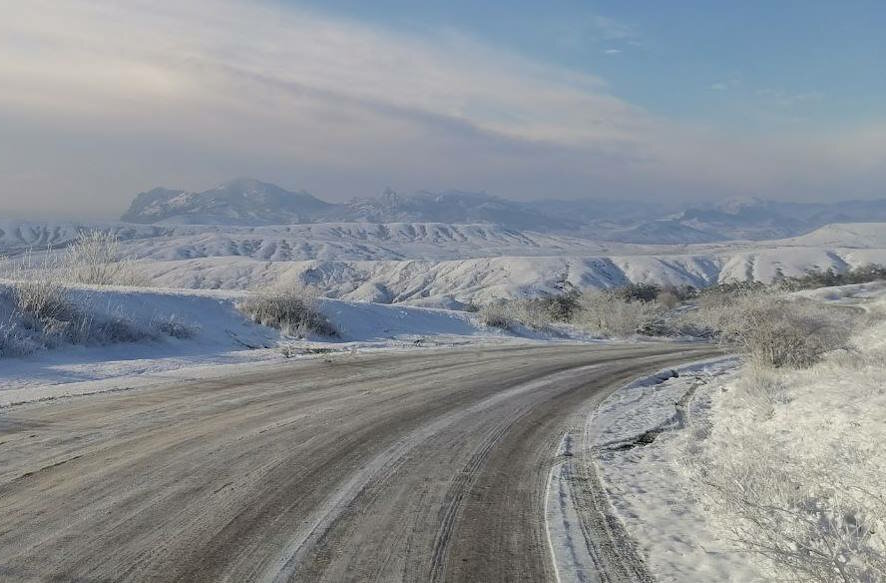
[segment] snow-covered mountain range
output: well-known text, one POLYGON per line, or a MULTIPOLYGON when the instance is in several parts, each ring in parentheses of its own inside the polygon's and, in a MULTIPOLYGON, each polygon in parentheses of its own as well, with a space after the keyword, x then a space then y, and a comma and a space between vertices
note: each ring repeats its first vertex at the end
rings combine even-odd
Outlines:
POLYGON ((481 193, 399 194, 388 191, 380 196, 337 204, 324 202, 305 192, 293 192, 252 179, 238 179, 199 194, 159 188, 137 196, 123 222, 89 223, 0 220, 0 255, 16 256, 28 249, 60 251, 85 230, 98 229, 114 232, 120 240, 120 253, 135 260, 134 268, 146 283, 162 287, 229 289, 261 289, 284 281, 313 285, 328 297, 375 302, 454 306, 500 298, 555 293, 567 287, 611 287, 633 282, 702 286, 737 280, 770 280, 778 273, 796 276, 810 269, 844 269, 869 263, 886 264, 886 201, 861 201, 836 204, 786 203, 748 199, 677 211, 658 205, 592 201, 516 202, 481 193))
POLYGON ((389 190, 375 197, 356 198, 344 203, 328 203, 304 191, 295 192, 255 179, 239 178, 202 192, 158 188, 138 194, 121 220, 135 224, 252 226, 358 222, 381 223, 495 224, 512 229, 552 233, 565 233, 597 240, 650 244, 684 244, 736 240, 762 240, 795 236, 832 223, 886 221, 886 200, 850 201, 835 203, 800 203, 769 201, 753 198, 679 209, 673 205, 592 200, 571 201, 553 200, 518 202, 484 193, 458 192, 400 194, 389 190))
POLYGON ((275 185, 252 179, 240 178, 225 183, 206 191, 198 193, 164 188, 157 188, 138 194, 133 201, 129 209, 120 219, 128 222, 141 223, 249 225, 302 223, 312 222, 335 209, 336 205, 324 202, 305 192, 291 192, 275 185))

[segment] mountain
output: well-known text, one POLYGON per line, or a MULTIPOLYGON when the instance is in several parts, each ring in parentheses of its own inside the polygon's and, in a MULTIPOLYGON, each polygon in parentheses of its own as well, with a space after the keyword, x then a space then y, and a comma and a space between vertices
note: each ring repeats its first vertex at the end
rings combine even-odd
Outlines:
POLYGON ((707 243, 734 240, 746 240, 757 241, 794 237, 834 223, 858 223, 886 221, 886 200, 846 201, 835 203, 806 203, 771 201, 756 198, 745 198, 728 200, 712 204, 695 206, 662 218, 635 221, 623 227, 597 229, 598 238, 626 243, 669 244, 707 243))
POLYGON ((305 192, 291 192, 275 185, 248 178, 238 178, 222 184, 212 189, 199 193, 158 188, 137 195, 127 212, 121 217, 122 221, 137 223, 207 224, 212 225, 260 225, 302 223, 311 222, 334 209, 336 205, 324 202, 305 192))
POLYGON ((565 230, 579 227, 580 223, 573 220, 551 217, 528 208, 524 204, 483 193, 474 193, 458 191, 435 193, 424 191, 412 194, 400 194, 388 189, 379 197, 355 199, 342 206, 341 220, 385 223, 392 222, 427 222, 457 224, 499 224, 510 228, 542 231, 551 230, 565 230))
POLYGON ((138 194, 121 220, 132 223, 155 224, 247 225, 251 226, 329 222, 495 224, 517 229, 542 230, 566 230, 580 227, 580 222, 547 216, 519 203, 484 193, 453 191, 434 193, 424 191, 413 194, 402 194, 389 190, 376 197, 358 198, 342 204, 327 203, 306 192, 291 192, 275 185, 252 179, 241 178, 224 183, 212 189, 199 193, 160 188, 138 194))
POLYGON ((550 199, 526 202, 513 201, 485 193, 454 191, 403 194, 388 190, 375 197, 356 198, 339 204, 325 202, 304 191, 294 192, 255 179, 239 178, 200 193, 158 188, 138 194, 122 220, 131 223, 152 224, 261 226, 321 223, 402 223, 493 224, 515 230, 566 234, 603 241, 650 244, 684 244, 717 242, 731 240, 763 240, 792 237, 810 232, 827 224, 886 221, 886 200, 850 201, 835 203, 804 203, 772 201, 755 198, 736 199, 681 208, 672 203, 588 200, 568 201, 550 199))

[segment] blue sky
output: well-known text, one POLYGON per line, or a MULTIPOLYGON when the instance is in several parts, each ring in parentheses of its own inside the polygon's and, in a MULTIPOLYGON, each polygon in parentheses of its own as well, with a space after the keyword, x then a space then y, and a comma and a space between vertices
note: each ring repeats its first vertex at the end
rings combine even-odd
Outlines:
POLYGON ((715 123, 766 124, 781 116, 786 122, 804 117, 809 123, 838 125, 870 117, 886 117, 886 3, 876 0, 827 1, 817 0, 783 0, 727 2, 704 0, 645 0, 593 2, 569 0, 541 2, 492 0, 488 1, 329 0, 302 4, 346 18, 356 19, 416 35, 436 34, 449 28, 538 60, 576 69, 603 78, 615 95, 662 115, 699 119, 715 123))
POLYGON ((403 191, 456 189, 486 191, 518 199, 560 198, 659 199, 699 202, 749 196, 790 200, 830 200, 886 196, 886 46, 886 4, 882 0, 705 2, 698 0, 580 2, 345 0, 140 0, 32 0, 6 3, 0 33, 0 214, 119 215, 134 193, 159 185, 201 190, 234 176, 253 176, 334 200, 371 195, 390 187, 403 191))

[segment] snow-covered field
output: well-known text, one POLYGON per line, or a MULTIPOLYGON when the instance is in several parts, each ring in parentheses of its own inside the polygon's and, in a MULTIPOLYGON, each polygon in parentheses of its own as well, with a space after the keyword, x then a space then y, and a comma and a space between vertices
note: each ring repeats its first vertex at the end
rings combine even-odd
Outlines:
MULTIPOLYGON (((680 376, 656 385, 653 378, 618 391, 603 403, 590 422, 597 432, 594 455, 615 512, 636 541, 650 569, 662 581, 767 581, 796 580, 797 568, 818 570, 799 574, 798 581, 881 581, 886 571, 886 496, 883 491, 886 459, 882 445, 886 437, 886 328, 883 320, 855 336, 851 350, 829 353, 822 362, 806 370, 764 370, 729 359, 679 371, 680 376)), ((807 297, 863 307, 875 315, 886 313, 886 286, 880 282, 802 292, 807 297)))
MULTIPOLYGON (((293 358, 345 355, 354 350, 442 348, 472 343, 535 342, 562 339, 562 335, 525 332, 519 336, 488 328, 478 323, 473 315, 461 311, 319 299, 316 308, 337 328, 337 338, 289 339, 276 330, 252 323, 235 306, 247 293, 242 291, 172 290, 141 288, 79 286, 72 290, 73 302, 87 310, 93 318, 114 317, 137 329, 147 329, 156 323, 173 321, 189 331, 187 339, 163 335, 134 342, 79 346, 67 344, 19 358, 0 357, 0 407, 13 403, 73 394, 110 390, 153 383, 163 379, 220 376, 230 372, 230 367, 253 367, 293 358)), ((3 297, 0 293, 0 315, 4 312, 3 297)), ((0 292, 6 289, 0 281, 0 292)))
MULTIPOLYGON (((784 240, 691 245, 636 245, 603 242, 570 236, 529 232, 490 225, 452 225, 437 223, 337 223, 260 227, 133 225, 116 223, 96 226, 118 233, 122 253, 135 259, 134 269, 145 284, 161 287, 203 289, 254 289, 281 282, 301 282, 317 287, 323 295, 346 300, 454 307, 470 302, 483 303, 495 298, 511 298, 561 290, 566 283, 581 288, 613 287, 636 281, 702 287, 726 281, 770 280, 780 272, 787 276, 800 275, 810 269, 845 269, 871 263, 886 263, 886 224, 832 225, 803 236, 784 240)), ((0 253, 15 254, 28 248, 65 247, 88 225, 27 223, 8 221, 0 225, 0 253)))

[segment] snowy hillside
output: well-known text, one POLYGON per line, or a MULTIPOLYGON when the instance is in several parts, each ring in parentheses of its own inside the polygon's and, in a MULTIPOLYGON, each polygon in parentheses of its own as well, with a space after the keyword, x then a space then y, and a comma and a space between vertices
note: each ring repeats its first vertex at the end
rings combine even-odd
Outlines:
POLYGON ((835 224, 798 237, 774 241, 705 243, 693 245, 641 245, 603 242, 566 235, 528 231, 487 224, 456 225, 436 223, 328 223, 251 227, 239 226, 30 223, 7 221, 0 223, 0 253, 14 256, 26 249, 63 249, 82 230, 97 228, 118 234, 121 254, 136 259, 135 269, 145 283, 169 288, 252 289, 281 281, 300 282, 318 287, 323 294, 342 299, 388 303, 406 302, 437 306, 458 306, 469 302, 557 292, 570 285, 581 288, 621 286, 631 281, 703 287, 725 281, 770 280, 779 274, 800 275, 810 269, 839 271, 870 263, 886 264, 886 223, 835 224))
POLYGON ((159 259, 177 259, 234 256, 273 261, 331 260, 460 259, 474 257, 517 255, 574 255, 611 252, 616 249, 628 249, 623 245, 608 245, 564 235, 552 235, 484 224, 398 223, 323 223, 300 225, 256 227, 171 227, 160 237, 136 237, 127 243, 127 251, 138 258, 159 259))
POLYGON ((174 232, 171 227, 148 225, 136 225, 124 223, 96 222, 87 223, 83 222, 51 221, 47 222, 0 219, 0 255, 16 253, 27 249, 44 250, 49 247, 57 249, 67 245, 76 238, 78 233, 85 230, 98 229, 115 233, 123 240, 168 236, 174 232))
POLYGON ((808 269, 844 268, 874 263, 886 263, 886 248, 854 250, 811 247, 786 250, 766 249, 738 250, 696 255, 660 255, 525 257, 497 257, 436 261, 421 260, 337 261, 326 260, 285 262, 263 261, 241 257, 217 257, 172 261, 146 261, 137 263, 137 269, 156 285, 177 287, 237 289, 253 288, 281 281, 301 282, 316 286, 326 295, 353 300, 383 302, 408 302, 429 305, 456 305, 451 300, 485 302, 494 298, 531 296, 540 293, 559 293, 567 282, 575 286, 600 288, 621 286, 631 282, 646 282, 703 287, 721 282, 754 280, 769 281, 780 271, 786 276, 801 275, 808 269))
MULTIPOLYGON (((468 302, 557 292, 569 284, 580 288, 620 286, 633 281, 703 287, 720 282, 754 280, 769 281, 779 273, 798 276, 810 269, 844 269, 870 263, 886 264, 886 224, 832 225, 804 236, 774 241, 668 246, 613 244, 560 235, 525 232, 492 225, 479 225, 338 223, 258 227, 195 226, 138 226, 117 224, 95 226, 119 233, 122 254, 136 258, 135 269, 146 283, 170 288, 252 289, 282 281, 300 282, 316 286, 326 295, 343 299, 389 303, 406 302, 438 306, 457 306, 468 302)), ((11 254, 31 246, 39 250, 50 244, 58 250, 88 225, 15 223, 8 221, 1 226, 0 251, 11 254)))
POLYGON ((593 253, 626 253, 647 252, 645 248, 630 245, 603 243, 567 235, 546 234, 487 224, 393 223, 328 223, 254 227, 207 225, 135 225, 123 223, 44 223, 20 221, 0 221, 0 253, 13 254, 26 249, 40 250, 65 247, 82 231, 98 229, 115 233, 126 248, 126 253, 137 258, 164 259, 179 259, 203 257, 238 256, 277 261, 320 259, 350 260, 419 259, 450 259, 510 255, 577 255, 593 253))

